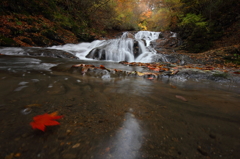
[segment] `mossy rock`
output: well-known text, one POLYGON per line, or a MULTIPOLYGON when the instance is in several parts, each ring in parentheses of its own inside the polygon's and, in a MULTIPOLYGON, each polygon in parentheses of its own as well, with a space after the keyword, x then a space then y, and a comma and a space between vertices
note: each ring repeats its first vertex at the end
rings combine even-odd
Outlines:
POLYGON ((16 43, 13 39, 3 36, 0 35, 0 46, 7 46, 5 47, 14 46, 18 46, 20 45, 16 43))

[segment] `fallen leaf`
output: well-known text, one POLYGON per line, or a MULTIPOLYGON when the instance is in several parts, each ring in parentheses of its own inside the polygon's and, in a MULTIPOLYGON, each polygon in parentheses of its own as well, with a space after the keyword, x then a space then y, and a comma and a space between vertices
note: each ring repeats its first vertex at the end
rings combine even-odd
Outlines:
POLYGON ((87 72, 88 72, 89 68, 90 67, 82 67, 82 69, 81 73, 84 74, 87 72))
POLYGON ((33 118, 34 121, 29 124, 31 125, 33 129, 38 129, 44 131, 45 131, 46 126, 49 126, 60 125, 60 123, 54 120, 59 119, 60 119, 64 116, 57 116, 57 112, 52 112, 54 113, 48 114, 46 113, 42 115, 38 115, 34 117, 33 118))
POLYGON ((106 69, 104 65, 102 65, 98 66, 102 69, 106 69))
POLYGON ((75 65, 71 66, 73 67, 84 67, 86 65, 84 64, 77 64, 75 65))
POLYGON ((123 72, 120 70, 114 69, 115 72, 123 72))
POLYGON ((137 72, 137 75, 140 76, 144 76, 146 74, 139 72, 137 72))
POLYGON ((36 107, 41 107, 43 105, 39 104, 28 104, 30 105, 26 105, 25 108, 36 107))
POLYGON ((148 67, 150 70, 159 72, 161 69, 160 68, 152 67, 148 66, 148 67))
POLYGON ((177 88, 177 87, 171 84, 170 85, 171 87, 175 89, 177 88))
POLYGON ((80 143, 78 143, 74 145, 73 144, 72 148, 76 148, 80 146, 80 143))
POLYGON ((187 99, 181 96, 177 95, 175 97, 184 101, 187 101, 187 99))
POLYGON ((17 153, 13 156, 16 157, 20 157, 21 155, 21 153, 17 153))
POLYGON ((232 72, 235 74, 240 74, 240 72, 232 72))
POLYGON ((172 75, 174 75, 178 73, 180 71, 178 70, 173 70, 172 73, 172 75))

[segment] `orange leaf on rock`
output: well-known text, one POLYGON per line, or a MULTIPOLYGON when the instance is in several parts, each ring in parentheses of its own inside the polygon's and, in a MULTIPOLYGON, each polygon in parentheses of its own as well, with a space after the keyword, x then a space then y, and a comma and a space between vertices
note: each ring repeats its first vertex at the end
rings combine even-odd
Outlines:
POLYGON ((48 114, 46 113, 42 115, 38 115, 34 117, 33 118, 34 121, 29 124, 31 125, 33 129, 38 129, 44 131, 45 131, 46 126, 49 126, 60 125, 60 123, 54 120, 60 119, 64 116, 57 116, 57 112, 53 112, 55 113, 48 114))
POLYGON ((104 65, 100 65, 101 70, 102 69, 106 69, 104 65))

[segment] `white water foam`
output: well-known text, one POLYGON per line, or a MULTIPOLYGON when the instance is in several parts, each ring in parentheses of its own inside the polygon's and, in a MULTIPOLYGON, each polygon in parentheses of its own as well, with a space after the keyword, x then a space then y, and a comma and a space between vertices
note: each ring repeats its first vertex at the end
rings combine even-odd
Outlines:
POLYGON ((140 31, 134 35, 135 39, 131 38, 128 37, 128 32, 122 33, 124 34, 120 37, 122 38, 107 40, 96 40, 90 43, 85 43, 87 42, 76 44, 68 44, 60 46, 53 46, 48 48, 51 49, 63 50, 73 54, 83 60, 91 60, 95 59, 99 60, 102 59, 111 61, 115 61, 120 62, 118 61, 139 62, 151 62, 152 60, 152 55, 157 53, 154 49, 150 47, 150 42, 159 38, 159 34, 162 32, 140 31), (137 43, 138 47, 135 46, 137 49, 138 55, 137 58, 134 52, 134 47, 135 43, 137 43), (89 58, 85 57, 88 56, 89 58))
POLYGON ((139 31, 139 32, 135 34, 135 39, 140 40, 145 40, 146 42, 146 46, 149 46, 151 41, 155 40, 159 38, 159 34, 162 32, 158 32, 144 31, 139 31))
POLYGON ((77 44, 69 44, 57 46, 47 47, 50 49, 62 50, 73 54, 79 58, 83 60, 91 60, 93 59, 86 58, 86 55, 93 49, 97 47, 99 47, 105 44, 105 40, 96 40, 90 43, 85 42, 77 44))

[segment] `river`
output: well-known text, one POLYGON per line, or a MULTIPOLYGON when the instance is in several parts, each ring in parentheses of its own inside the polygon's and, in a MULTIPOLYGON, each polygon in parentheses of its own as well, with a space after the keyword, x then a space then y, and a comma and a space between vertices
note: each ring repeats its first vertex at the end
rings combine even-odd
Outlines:
POLYGON ((0 122, 1 126, 0 137, 0 158, 29 158, 34 159, 40 158, 45 159, 49 158, 58 159, 141 159, 162 158, 166 159, 179 158, 216 158, 235 159, 240 157, 240 107, 239 102, 240 96, 239 87, 231 84, 219 83, 209 80, 198 81, 194 80, 187 80, 150 79, 134 76, 108 76, 100 74, 88 75, 70 71, 71 66, 82 63, 98 66, 103 65, 107 68, 112 68, 129 71, 143 71, 144 68, 137 66, 126 66, 113 61, 87 60, 40 57, 0 55, 0 122), (29 124, 34 116, 55 111, 64 116, 60 121, 60 126, 48 126, 45 132, 38 130, 33 130, 29 124))

